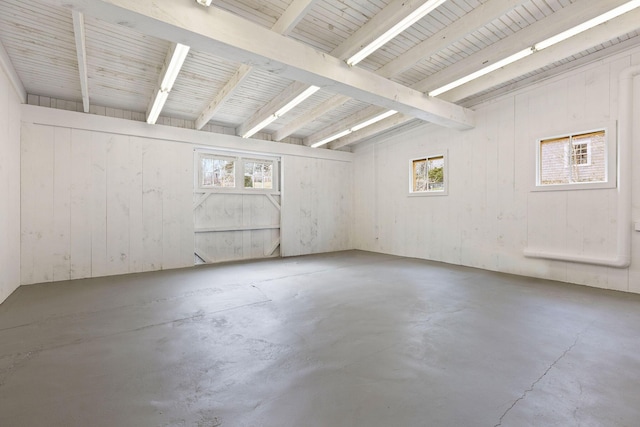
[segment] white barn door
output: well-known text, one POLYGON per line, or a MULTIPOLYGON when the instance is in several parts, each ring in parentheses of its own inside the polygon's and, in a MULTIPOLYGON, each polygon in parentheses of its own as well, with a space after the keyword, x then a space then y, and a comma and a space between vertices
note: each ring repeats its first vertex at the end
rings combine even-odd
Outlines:
POLYGON ((197 150, 195 154, 195 168, 196 172, 193 203, 195 234, 195 263, 209 263, 280 256, 280 226, 281 216, 279 178, 279 159, 255 154, 220 152, 197 150))

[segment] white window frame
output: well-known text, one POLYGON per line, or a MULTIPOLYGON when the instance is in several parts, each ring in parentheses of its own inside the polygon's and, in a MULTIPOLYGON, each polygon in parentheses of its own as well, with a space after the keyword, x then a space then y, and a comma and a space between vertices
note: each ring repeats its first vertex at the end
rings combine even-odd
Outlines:
POLYGON ((448 195, 449 186, 448 171, 448 150, 444 150, 444 151, 410 159, 409 164, 409 197, 435 196, 444 196, 448 195), (442 156, 443 160, 443 182, 444 186, 443 190, 436 190, 414 191, 414 175, 413 177, 414 169, 414 162, 418 160, 425 160, 428 162, 429 159, 437 158, 442 156))
MULTIPOLYGON (((591 141, 585 142, 576 142, 572 140, 571 143, 573 148, 577 145, 586 144, 587 146, 587 162, 579 164, 573 165, 579 167, 591 166, 591 141)), ((568 149, 565 154, 566 155, 565 159, 565 163, 567 166, 571 166, 571 159, 573 152, 572 150, 568 149)), ((575 135, 571 135, 571 137, 573 136, 575 135)), ((606 131, 605 136, 606 138, 606 131)))
MULTIPOLYGON (((557 191, 580 190, 611 189, 617 187, 617 164, 616 160, 617 146, 617 135, 616 122, 612 121, 605 125, 591 128, 583 127, 582 128, 576 127, 567 131, 555 132, 543 137, 537 138, 535 146, 535 181, 531 191, 557 191), (605 173, 606 181, 600 182, 582 182, 563 184, 541 184, 540 167, 541 169, 541 143, 546 140, 564 138, 585 134, 598 132, 603 130, 605 134, 605 173)), ((591 144, 588 145, 588 164, 577 165, 578 167, 592 165, 591 158, 591 144)), ((570 163, 571 150, 567 148, 566 153, 566 161, 570 163)))
POLYGON ((224 193, 266 193, 274 195, 280 194, 280 158, 259 153, 232 152, 197 148, 194 151, 194 188, 201 192, 224 193), (202 185, 203 172, 201 167, 203 158, 214 158, 235 161, 234 169, 235 187, 215 187, 202 185), (272 163, 273 178, 272 176, 272 188, 257 188, 244 186, 244 168, 245 162, 255 162, 272 163))

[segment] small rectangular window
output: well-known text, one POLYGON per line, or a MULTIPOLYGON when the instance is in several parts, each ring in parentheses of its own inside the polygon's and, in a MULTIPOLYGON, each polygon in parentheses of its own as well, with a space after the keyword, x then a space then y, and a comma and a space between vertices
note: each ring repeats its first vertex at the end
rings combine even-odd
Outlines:
POLYGON ((538 175, 537 186, 562 186, 578 184, 600 184, 609 182, 608 165, 608 155, 607 136, 606 131, 603 129, 594 131, 566 135, 558 137, 542 139, 538 141, 538 175))
POLYGON ((235 159, 209 155, 201 155, 200 160, 201 164, 200 165, 201 175, 200 186, 203 188, 235 188, 235 159))
POLYGON ((272 161, 256 160, 250 159, 244 161, 244 188, 267 189, 273 189, 273 173, 274 169, 272 161))
POLYGON ((415 194, 427 194, 431 193, 442 194, 446 194, 446 181, 445 177, 446 173, 445 155, 436 155, 411 160, 411 174, 410 193, 415 194))
POLYGON ((253 193, 265 193, 274 194, 279 191, 279 173, 280 163, 279 158, 275 157, 260 156, 256 153, 245 156, 245 153, 235 152, 214 152, 196 148, 194 158, 194 184, 196 188, 210 192, 223 192, 236 194, 253 193))

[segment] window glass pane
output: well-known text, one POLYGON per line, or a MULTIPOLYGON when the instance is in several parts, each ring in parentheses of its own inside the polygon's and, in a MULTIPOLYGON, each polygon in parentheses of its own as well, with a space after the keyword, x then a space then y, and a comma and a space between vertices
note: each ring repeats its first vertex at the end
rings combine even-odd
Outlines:
POLYGON ((211 157, 202 157, 201 161, 202 177, 201 187, 227 188, 231 188, 235 187, 235 162, 232 160, 223 159, 211 157))
POLYGON ((568 184, 590 182, 606 182, 606 140, 604 130, 585 134, 572 135, 567 137, 544 140, 540 141, 540 163, 539 167, 540 185, 568 184))
POLYGON ((428 191, 444 191, 444 156, 434 157, 428 159, 428 191))
POLYGON ((570 137, 545 140, 541 141, 540 146, 540 183, 544 185, 559 184, 564 184, 569 183, 568 173, 566 163, 566 150, 570 141, 570 137))
POLYGON ((413 192, 426 191, 427 189, 427 159, 421 159, 419 160, 413 160, 413 192))
POLYGON ((244 162, 244 188, 269 189, 273 189, 273 163, 263 161, 253 160, 244 162))

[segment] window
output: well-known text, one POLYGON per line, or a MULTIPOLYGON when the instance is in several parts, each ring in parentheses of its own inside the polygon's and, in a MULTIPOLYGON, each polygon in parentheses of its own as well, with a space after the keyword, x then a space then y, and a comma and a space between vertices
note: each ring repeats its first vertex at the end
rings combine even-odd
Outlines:
POLYGON ((258 158, 244 157, 239 153, 235 156, 204 151, 197 151, 196 159, 197 183, 197 188, 223 191, 250 192, 263 190, 278 191, 278 168, 279 162, 277 158, 258 158))
POLYGON ((200 188, 231 188, 235 187, 235 163, 234 159, 202 154, 200 158, 200 188))
POLYGON ((613 143, 608 143, 609 136, 606 129, 596 130, 540 139, 538 143, 537 158, 538 158, 536 187, 550 189, 570 189, 611 187, 615 186, 615 162, 610 168, 610 161, 615 158, 615 147, 613 143))
POLYGON ((244 187, 248 188, 273 189, 273 161, 255 160, 244 160, 244 187))
POLYGON ((411 160, 411 173, 410 194, 446 194, 446 168, 445 155, 436 155, 411 160))

